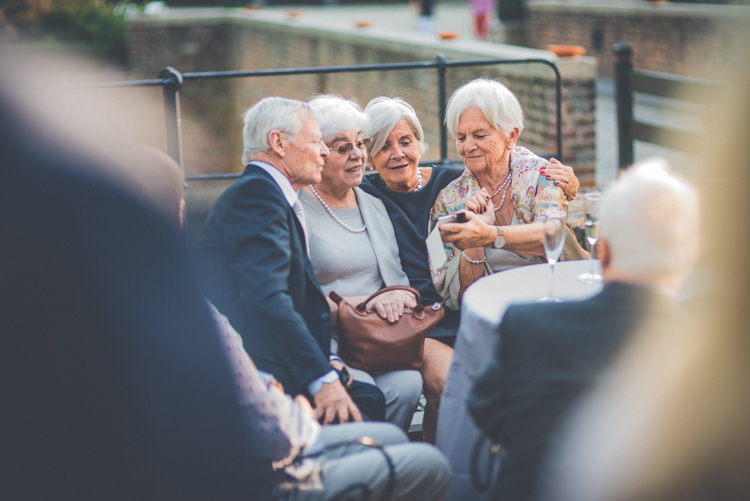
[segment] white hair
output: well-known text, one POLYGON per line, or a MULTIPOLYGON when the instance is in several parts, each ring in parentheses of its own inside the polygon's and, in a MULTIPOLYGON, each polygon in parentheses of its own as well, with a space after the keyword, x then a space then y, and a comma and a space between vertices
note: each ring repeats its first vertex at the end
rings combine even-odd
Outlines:
POLYGON ((342 131, 356 128, 360 128, 364 132, 369 128, 369 119, 355 100, 347 100, 338 95, 330 94, 313 96, 308 102, 314 112, 325 143, 329 143, 342 131))
POLYGON ((618 271, 657 278, 683 275, 690 271, 698 256, 699 242, 699 201, 697 191, 690 185, 669 172, 669 165, 665 159, 653 157, 636 164, 605 192, 598 214, 600 234, 608 241, 612 255, 612 268, 618 271))
POLYGON ((243 130, 243 139, 244 143, 242 160, 245 165, 259 154, 270 150, 270 145, 268 141, 268 135, 273 130, 278 130, 288 135, 298 134, 303 125, 302 121, 306 114, 315 118, 314 110, 306 103, 295 100, 277 97, 267 97, 258 102, 247 110, 243 116, 244 125, 243 130))
POLYGON ((524 118, 522 109, 516 97, 504 84, 486 77, 481 77, 465 84, 454 92, 449 100, 446 113, 446 125, 451 135, 455 135, 457 130, 460 117, 468 108, 475 106, 480 110, 489 123, 506 136, 517 127, 520 133, 524 127, 524 118))
POLYGON ((427 148, 424 138, 424 132, 413 107, 401 98, 393 98, 382 96, 370 101, 363 112, 370 118, 370 127, 364 134, 372 138, 368 148, 368 156, 371 158, 382 149, 389 135, 400 120, 404 119, 410 126, 420 147, 420 151, 424 153, 427 148))

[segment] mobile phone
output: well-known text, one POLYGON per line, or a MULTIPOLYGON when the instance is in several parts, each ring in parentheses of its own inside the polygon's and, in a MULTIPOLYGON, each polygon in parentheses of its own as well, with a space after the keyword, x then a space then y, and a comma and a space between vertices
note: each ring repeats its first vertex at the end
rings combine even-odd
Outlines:
POLYGON ((444 223, 465 223, 467 220, 465 212, 458 212, 452 214, 438 217, 436 223, 436 227, 444 223))

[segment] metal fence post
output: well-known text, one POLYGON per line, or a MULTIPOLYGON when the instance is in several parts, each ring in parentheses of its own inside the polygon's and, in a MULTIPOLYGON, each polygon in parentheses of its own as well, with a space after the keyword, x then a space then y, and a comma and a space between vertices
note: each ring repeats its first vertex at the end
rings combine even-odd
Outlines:
POLYGON ((444 54, 438 54, 436 58, 437 67, 436 65, 438 80, 438 111, 439 119, 440 141, 440 149, 441 163, 447 163, 447 130, 445 122, 446 108, 446 60, 444 54))
POLYGON ((181 132, 179 98, 179 91, 183 82, 182 74, 170 66, 162 69, 158 74, 158 78, 166 81, 163 85, 163 95, 164 99, 167 139, 167 152, 183 169, 181 143, 181 132))
POLYGON ((619 168, 624 169, 633 163, 634 154, 632 125, 633 121, 633 93, 632 89, 633 55, 632 47, 625 43, 619 43, 613 45, 614 53, 614 63, 615 91, 618 131, 619 168))
MULTIPOLYGON (((182 172, 184 179, 184 169, 182 157, 181 138, 181 124, 179 100, 179 91, 183 82, 182 74, 170 66, 162 69, 158 74, 158 78, 167 82, 162 84, 165 110, 166 133, 167 145, 167 152, 170 156, 179 166, 182 172)), ((187 218, 185 214, 183 217, 183 231, 187 236, 187 218)))

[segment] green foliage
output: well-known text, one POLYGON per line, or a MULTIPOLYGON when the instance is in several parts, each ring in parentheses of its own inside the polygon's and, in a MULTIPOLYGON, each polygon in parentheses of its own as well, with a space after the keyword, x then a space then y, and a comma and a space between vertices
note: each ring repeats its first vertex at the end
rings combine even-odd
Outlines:
POLYGON ((0 17, 4 16, 9 23, 22 30, 23 34, 28 37, 71 42, 88 51, 100 54, 118 62, 125 62, 127 57, 127 39, 124 8, 116 8, 115 2, 104 0, 6 0, 0 10, 0 17))
POLYGON ((52 8, 40 17, 39 26, 45 34, 49 35, 61 40, 83 43, 96 52, 121 61, 125 61, 127 56, 127 37, 124 13, 115 13, 115 5, 101 0, 58 0, 52 4, 52 8))

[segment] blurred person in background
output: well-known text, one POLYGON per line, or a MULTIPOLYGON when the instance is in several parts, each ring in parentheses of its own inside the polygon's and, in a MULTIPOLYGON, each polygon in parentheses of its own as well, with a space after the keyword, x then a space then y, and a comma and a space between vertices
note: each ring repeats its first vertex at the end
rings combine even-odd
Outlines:
POLYGON ((588 300, 559 303, 539 303, 510 306, 503 317, 494 354, 480 371, 467 400, 469 411, 480 429, 503 448, 504 452, 492 497, 496 500, 518 501, 535 499, 540 470, 561 418, 576 399, 593 386, 599 375, 632 336, 647 324, 658 330, 668 329, 679 322, 675 295, 697 259, 699 210, 697 194, 693 187, 670 174, 665 159, 652 158, 635 165, 607 190, 599 210, 600 256, 605 284, 601 292, 588 300))
POLYGON ((488 24, 496 12, 497 0, 469 0, 474 20, 474 32, 476 39, 486 41, 488 38, 488 24))
POLYGON ((704 169, 698 183, 704 199, 704 220, 708 222, 701 267, 711 273, 713 283, 703 291, 700 302, 692 302, 686 323, 665 331, 644 330, 633 341, 586 400, 572 414, 549 465, 549 480, 540 499, 559 501, 733 501, 750 499, 750 399, 747 392, 750 381, 750 311, 748 243, 746 216, 750 211, 750 202, 746 193, 750 180, 750 71, 747 34, 744 35, 744 52, 731 67, 734 73, 724 77, 730 84, 714 96, 709 112, 715 119, 712 139, 698 146, 702 151, 704 169))

